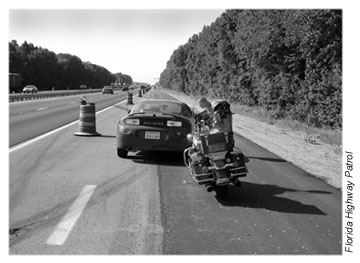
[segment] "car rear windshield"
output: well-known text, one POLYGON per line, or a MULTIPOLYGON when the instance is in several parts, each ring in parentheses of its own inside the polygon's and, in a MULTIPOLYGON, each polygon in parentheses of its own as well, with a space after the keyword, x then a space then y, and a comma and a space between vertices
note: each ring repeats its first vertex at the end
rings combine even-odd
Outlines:
POLYGON ((136 113, 151 112, 167 114, 178 115, 187 117, 191 117, 192 113, 189 107, 185 104, 174 103, 166 101, 143 101, 138 104, 133 108, 132 113, 136 113))

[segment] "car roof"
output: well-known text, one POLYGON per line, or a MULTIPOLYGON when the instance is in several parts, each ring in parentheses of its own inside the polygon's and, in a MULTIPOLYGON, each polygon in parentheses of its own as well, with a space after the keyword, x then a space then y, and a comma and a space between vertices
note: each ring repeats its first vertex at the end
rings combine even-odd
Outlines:
POLYGON ((168 102, 177 104, 182 105, 186 105, 186 103, 179 101, 172 100, 162 99, 148 99, 138 102, 139 103, 154 102, 168 102))

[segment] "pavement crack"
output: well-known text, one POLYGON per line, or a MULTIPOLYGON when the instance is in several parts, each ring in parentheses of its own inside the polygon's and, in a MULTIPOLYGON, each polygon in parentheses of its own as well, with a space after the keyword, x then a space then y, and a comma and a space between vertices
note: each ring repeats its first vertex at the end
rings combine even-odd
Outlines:
POLYGON ((17 236, 21 231, 26 230, 26 228, 27 228, 38 223, 41 223, 39 222, 36 222, 28 224, 18 227, 12 228, 9 230, 9 234, 10 236, 13 235, 17 236))
POLYGON ((16 228, 10 229, 9 231, 9 235, 17 235, 19 231, 20 232, 22 229, 22 227, 18 227, 16 228))

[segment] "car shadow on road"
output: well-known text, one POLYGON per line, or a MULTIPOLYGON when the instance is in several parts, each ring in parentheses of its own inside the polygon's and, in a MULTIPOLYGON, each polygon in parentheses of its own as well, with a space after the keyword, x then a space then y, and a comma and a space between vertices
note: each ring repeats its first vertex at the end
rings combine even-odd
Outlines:
MULTIPOLYGON (((228 197, 223 199, 216 197, 219 203, 220 203, 224 206, 236 206, 248 208, 261 208, 266 210, 287 213, 303 214, 326 215, 326 214, 314 205, 306 204, 296 200, 296 192, 303 198, 315 194, 331 194, 331 192, 316 190, 307 190, 307 191, 285 188, 277 185, 265 184, 259 184, 248 182, 242 182, 242 185, 239 189, 231 185, 228 189, 228 197), (288 193, 295 193, 290 197, 286 196, 288 193)), ((312 200, 312 198, 308 198, 308 200, 312 200)))
POLYGON ((105 138, 116 138, 116 136, 114 135, 105 135, 101 134, 100 137, 105 138))
POLYGON ((142 164, 163 165, 170 166, 174 166, 185 167, 183 159, 183 152, 159 152, 153 151, 149 152, 145 151, 141 151, 133 155, 129 155, 125 158, 132 160, 137 163, 142 164))

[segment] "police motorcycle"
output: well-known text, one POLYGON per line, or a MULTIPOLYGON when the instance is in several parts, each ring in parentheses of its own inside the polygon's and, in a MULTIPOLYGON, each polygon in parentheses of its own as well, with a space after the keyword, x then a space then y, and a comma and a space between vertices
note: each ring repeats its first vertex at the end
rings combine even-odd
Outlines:
POLYGON ((234 146, 234 137, 232 127, 232 113, 230 109, 230 105, 227 101, 221 100, 212 103, 212 107, 214 112, 212 117, 207 119, 201 113, 196 115, 194 128, 192 134, 188 134, 187 139, 192 142, 192 146, 184 150, 184 163, 189 168, 192 179, 200 185, 205 185, 207 192, 215 191, 218 198, 226 198, 228 193, 228 185, 234 185, 238 187, 241 185, 240 178, 246 176, 248 172, 245 162, 245 158, 240 149, 234 146))

